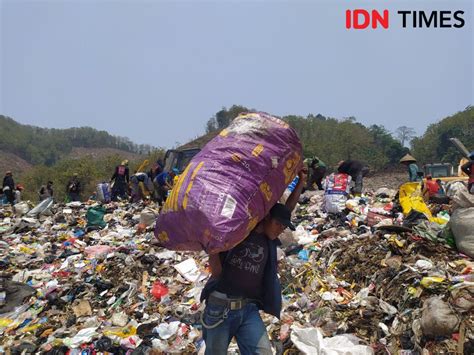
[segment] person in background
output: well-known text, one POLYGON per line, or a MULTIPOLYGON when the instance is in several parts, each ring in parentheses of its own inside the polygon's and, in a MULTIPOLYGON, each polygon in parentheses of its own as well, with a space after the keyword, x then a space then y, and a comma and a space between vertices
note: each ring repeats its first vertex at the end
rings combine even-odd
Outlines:
POLYGON ((419 169, 416 163, 416 159, 412 156, 410 154, 406 154, 405 156, 400 159, 400 163, 406 166, 408 171, 409 177, 409 181, 412 182, 417 182, 422 180, 422 174, 420 177, 419 170, 419 169))
POLYGON ((310 165, 310 177, 308 185, 308 189, 313 190, 314 188, 314 184, 316 184, 319 190, 324 190, 322 185, 322 181, 324 178, 327 171, 327 167, 326 164, 317 157, 315 157, 311 160, 310 165))
POLYGON ((112 201, 117 201, 118 198, 123 199, 127 199, 127 188, 130 180, 128 164, 128 160, 123 160, 120 165, 116 166, 115 171, 110 181, 110 183, 114 182, 112 190, 112 195, 111 197, 112 201))
POLYGON ((468 184, 468 190, 470 194, 474 194, 474 151, 472 151, 469 155, 469 161, 463 165, 462 164, 461 170, 469 177, 468 184))
POLYGON ((156 176, 153 183, 157 192, 158 197, 158 201, 160 205, 165 202, 168 195, 168 192, 172 190, 174 183, 174 179, 179 173, 178 169, 174 168, 169 172, 163 172, 156 176))
POLYGON ((74 173, 72 178, 68 183, 66 187, 66 192, 68 197, 70 201, 80 201, 81 188, 81 184, 78 178, 78 174, 74 173))
POLYGON ((53 197, 54 192, 53 189, 53 183, 52 181, 48 181, 46 185, 42 185, 39 191, 38 192, 40 202, 47 199, 48 198, 53 197))
POLYGON ((13 175, 11 171, 7 171, 3 180, 2 188, 8 202, 9 203, 13 206, 14 205, 15 197, 15 184, 13 179, 13 175))
POLYGON ((439 179, 437 179, 436 182, 439 188, 438 191, 438 195, 444 195, 442 196, 446 195, 446 193, 443 185, 441 180, 439 179))
POLYGON ((15 199, 14 203, 16 204, 21 202, 22 200, 22 192, 24 189, 23 185, 17 184, 15 191, 15 199))
POLYGON ((351 176, 352 180, 354 181, 355 185, 351 190, 352 195, 357 196, 361 196, 363 189, 363 181, 364 177, 366 177, 369 172, 369 167, 365 164, 360 161, 356 160, 347 160, 339 162, 338 167, 338 173, 342 173, 351 176))
POLYGON ((163 168, 164 167, 163 163, 161 159, 158 159, 155 163, 151 168, 148 174, 151 179, 153 180, 160 174, 164 171, 163 168))
POLYGON ((424 184, 425 188, 429 198, 430 198, 438 194, 439 188, 439 186, 437 182, 433 180, 431 175, 427 175, 426 180, 424 184))
POLYGON ((135 203, 141 201, 148 200, 154 189, 152 182, 147 173, 143 172, 137 172, 131 176, 130 181, 131 194, 130 198, 130 202, 135 203))

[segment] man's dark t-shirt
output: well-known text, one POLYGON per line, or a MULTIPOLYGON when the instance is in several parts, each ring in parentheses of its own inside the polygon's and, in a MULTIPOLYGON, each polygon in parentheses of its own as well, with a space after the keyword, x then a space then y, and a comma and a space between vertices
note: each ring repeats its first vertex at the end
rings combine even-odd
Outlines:
POLYGON ((265 235, 252 232, 244 241, 226 253, 221 277, 216 289, 218 291, 226 294, 230 297, 240 297, 258 300, 261 300, 263 295, 263 279, 265 267, 269 254, 267 238, 265 235))

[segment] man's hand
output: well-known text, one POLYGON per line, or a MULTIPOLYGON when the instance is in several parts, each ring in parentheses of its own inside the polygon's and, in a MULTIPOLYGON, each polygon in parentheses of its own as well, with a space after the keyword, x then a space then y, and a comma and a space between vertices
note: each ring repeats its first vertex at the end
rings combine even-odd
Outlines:
POLYGON ((305 185, 307 180, 308 174, 308 169, 305 167, 304 167, 298 172, 299 182, 300 183, 304 183, 305 185))

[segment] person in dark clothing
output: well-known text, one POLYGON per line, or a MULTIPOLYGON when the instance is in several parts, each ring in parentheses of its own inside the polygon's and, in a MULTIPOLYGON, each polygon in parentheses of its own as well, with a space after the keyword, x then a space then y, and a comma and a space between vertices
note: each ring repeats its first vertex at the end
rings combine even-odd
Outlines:
POLYGON ((322 185, 322 181, 327 171, 327 167, 325 163, 320 160, 320 159, 316 157, 314 158, 313 158, 310 164, 310 177, 308 187, 308 189, 313 190, 314 188, 314 184, 316 184, 319 190, 324 190, 322 185))
POLYGON ((469 177, 468 184, 468 191, 472 194, 474 194, 474 151, 472 151, 469 156, 470 160, 461 167, 461 170, 469 177))
POLYGON ((70 201, 80 201, 81 185, 81 184, 78 178, 78 174, 76 172, 68 183, 66 189, 67 195, 70 201))
POLYGON ((356 196, 361 196, 363 189, 363 179, 369 172, 369 167, 365 164, 359 161, 355 160, 347 160, 339 163, 338 170, 339 173, 344 173, 351 176, 353 181, 355 182, 355 186, 351 189, 351 193, 356 196))
POLYGON ((2 188, 8 202, 9 203, 13 206, 14 205, 15 197, 15 184, 13 179, 13 175, 11 171, 7 171, 5 176, 3 180, 2 188))
POLYGON ((160 174, 164 171, 163 168, 163 163, 161 160, 157 160, 155 164, 153 165, 148 174, 150 178, 152 181, 160 174))
POLYGON ((201 301, 206 301, 206 307, 202 315, 203 335, 206 346, 205 354, 226 354, 230 341, 235 337, 241 354, 272 354, 272 349, 265 327, 258 310, 280 317, 282 299, 281 288, 277 273, 277 246, 279 242, 278 237, 286 228, 295 229, 291 221, 291 214, 306 183, 306 171, 299 172, 299 182, 285 204, 277 204, 271 209, 269 214, 254 228, 246 239, 228 252, 210 255, 209 260, 212 275, 201 295, 201 301))
POLYGON ((115 169, 115 171, 111 179, 111 184, 114 180, 114 184, 112 190, 112 195, 111 197, 112 201, 117 201, 118 198, 123 199, 127 199, 127 189, 130 179, 129 175, 128 160, 124 160, 115 169))
POLYGON ((54 192, 53 189, 53 183, 52 181, 48 181, 46 185, 41 186, 41 187, 38 193, 40 201, 46 200, 48 198, 53 197, 54 192))
POLYGON ((163 172, 163 162, 159 159, 158 159, 149 171, 148 175, 155 186, 153 192, 152 197, 153 195, 153 200, 159 202, 161 198, 160 192, 158 187, 155 184, 155 178, 163 172))
POLYGON ((163 172, 157 175, 153 181, 154 187, 157 192, 157 196, 159 204, 163 204, 166 200, 168 193, 173 187, 173 178, 180 173, 177 169, 173 169, 169 172, 163 172))

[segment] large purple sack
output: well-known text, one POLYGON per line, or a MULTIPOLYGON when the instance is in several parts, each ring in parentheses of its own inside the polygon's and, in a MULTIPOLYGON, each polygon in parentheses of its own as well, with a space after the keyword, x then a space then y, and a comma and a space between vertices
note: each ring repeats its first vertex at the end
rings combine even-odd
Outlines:
POLYGON ((224 130, 204 147, 192 160, 183 173, 166 202, 162 212, 157 219, 155 234, 162 245, 172 250, 202 250, 213 253, 229 250, 243 240, 279 199, 302 165, 302 146, 296 133, 287 123, 265 113, 250 113, 239 115, 228 128, 224 130))

